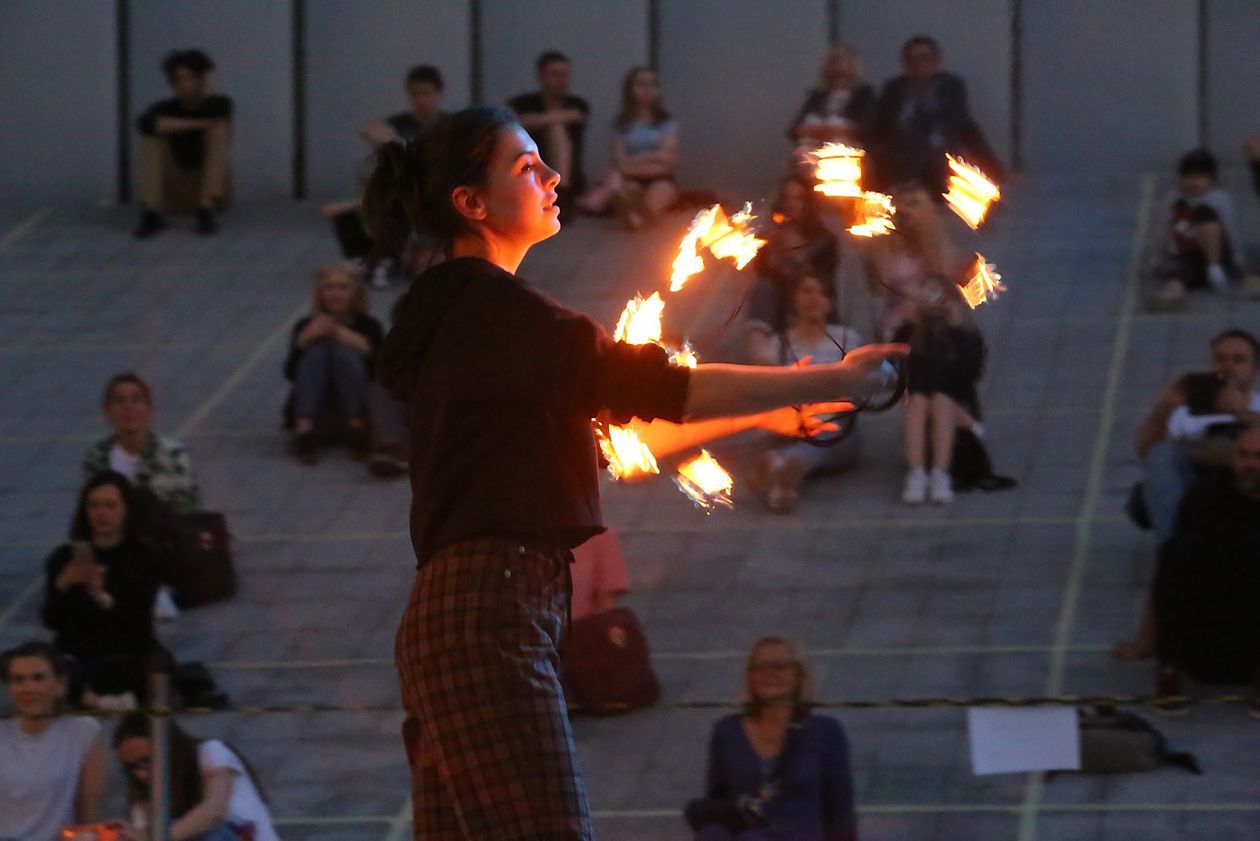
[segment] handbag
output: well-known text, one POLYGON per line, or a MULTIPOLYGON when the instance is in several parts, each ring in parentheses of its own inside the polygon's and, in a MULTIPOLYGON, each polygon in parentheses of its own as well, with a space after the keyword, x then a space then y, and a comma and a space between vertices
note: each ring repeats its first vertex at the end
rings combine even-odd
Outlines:
POLYGON ((236 593, 238 584, 231 552, 229 532, 225 516, 219 512, 203 511, 180 515, 178 525, 179 538, 168 575, 176 603, 183 610, 229 599, 236 593))
POLYGON ((636 615, 628 607, 617 607, 572 622, 568 648, 565 657, 565 683, 578 712, 594 715, 613 715, 630 711, 655 703, 661 695, 661 686, 651 666, 649 646, 636 615))

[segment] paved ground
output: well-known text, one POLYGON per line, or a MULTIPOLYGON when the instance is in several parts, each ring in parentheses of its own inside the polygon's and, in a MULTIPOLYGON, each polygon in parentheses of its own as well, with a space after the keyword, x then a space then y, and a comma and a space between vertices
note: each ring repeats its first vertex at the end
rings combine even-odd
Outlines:
MULTIPOLYGON (((1204 366, 1206 338, 1227 325, 1260 326, 1260 304, 1205 298, 1178 316, 1143 315, 1131 271, 1150 184, 1118 177, 1098 182, 1031 180, 1015 184, 1003 213, 977 242, 1010 282, 1008 295, 979 312, 993 352, 984 388, 992 453, 1022 484, 1007 494, 963 496, 948 510, 908 510, 896 502, 901 472, 896 414, 864 419, 865 464, 853 475, 818 481, 792 518, 771 517, 751 499, 709 519, 691 509, 667 481, 606 489, 607 512, 625 540, 634 588, 630 602, 645 622, 668 699, 734 699, 745 646, 764 632, 790 633, 812 648, 819 697, 848 698, 1147 691, 1150 667, 1112 663, 1104 647, 1131 629, 1151 567, 1149 540, 1121 519, 1121 502, 1136 472, 1129 436, 1158 386, 1176 371, 1204 366)), ((237 702, 393 703, 397 693, 390 663, 393 629, 411 580, 404 483, 380 484, 350 460, 334 456, 312 470, 291 463, 278 430, 283 345, 291 322, 307 307, 310 270, 335 255, 325 227, 305 205, 240 207, 213 240, 176 230, 139 245, 126 236, 130 210, 64 207, 0 211, 0 644, 40 635, 37 616, 40 561, 64 532, 76 487, 78 455, 101 431, 98 390, 109 373, 135 367, 156 385, 162 429, 189 441, 211 506, 227 511, 238 541, 243 593, 232 603, 188 613, 162 634, 180 658, 207 660, 237 702)), ((842 715, 853 745, 863 839, 1144 839, 1260 837, 1260 757, 1253 748, 1259 729, 1237 708, 1207 708, 1164 726, 1175 746, 1199 753, 1206 776, 1171 771, 1117 778, 974 777, 969 768, 962 712, 955 711, 851 712, 842 715)), ((245 749, 264 776, 286 839, 382 839, 406 834, 406 774, 394 712, 202 717, 188 724, 198 734, 225 736, 245 749)), ((700 789, 710 712, 658 711, 576 725, 601 839, 686 838, 678 807, 700 789)), ((523 274, 609 322, 631 291, 657 287, 685 218, 635 239, 601 223, 581 223, 531 254, 523 274)), ((698 284, 673 325, 720 349, 731 342, 719 332, 741 280, 722 275, 698 284)), ((869 332, 869 308, 850 275, 844 302, 858 328, 869 332)), ((1252 231, 1257 220, 1252 196, 1239 192, 1252 231)), ((376 312, 387 313, 389 294, 373 293, 376 312)))

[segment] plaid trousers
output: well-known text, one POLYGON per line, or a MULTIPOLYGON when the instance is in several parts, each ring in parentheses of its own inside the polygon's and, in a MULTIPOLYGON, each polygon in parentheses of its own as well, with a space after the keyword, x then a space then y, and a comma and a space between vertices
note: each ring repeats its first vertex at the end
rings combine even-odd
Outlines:
POLYGON ((511 540, 486 538, 459 542, 440 551, 421 566, 396 637, 396 662, 407 716, 402 731, 411 770, 415 838, 438 841, 591 841, 593 834, 558 673, 557 647, 564 625, 570 591, 569 551, 539 548, 511 540))

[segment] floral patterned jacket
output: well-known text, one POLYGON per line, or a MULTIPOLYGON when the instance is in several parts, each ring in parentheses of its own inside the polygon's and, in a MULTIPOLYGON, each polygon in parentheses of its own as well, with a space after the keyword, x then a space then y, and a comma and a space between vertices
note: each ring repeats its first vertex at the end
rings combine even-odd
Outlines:
MULTIPOLYGON (((189 513, 199 510, 201 506, 201 494, 188 453, 183 444, 173 440, 152 435, 140 454, 134 479, 136 486, 145 488, 169 504, 180 514, 189 513)), ((85 453, 83 467, 86 479, 111 469, 109 453, 116 440, 116 436, 109 436, 96 444, 85 453)))

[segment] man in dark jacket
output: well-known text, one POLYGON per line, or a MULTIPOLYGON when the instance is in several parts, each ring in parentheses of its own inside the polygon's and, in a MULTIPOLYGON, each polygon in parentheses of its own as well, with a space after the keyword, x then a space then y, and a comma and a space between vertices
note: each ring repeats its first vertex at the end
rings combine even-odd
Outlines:
POLYGON ((991 180, 1002 181, 1004 170, 969 110, 964 80, 942 69, 942 55, 938 43, 930 36, 916 35, 903 44, 901 57, 904 74, 885 83, 877 107, 876 134, 872 157, 879 185, 886 190, 899 183, 920 182, 939 192, 944 192, 947 174, 946 152, 962 157, 981 169, 991 180))

